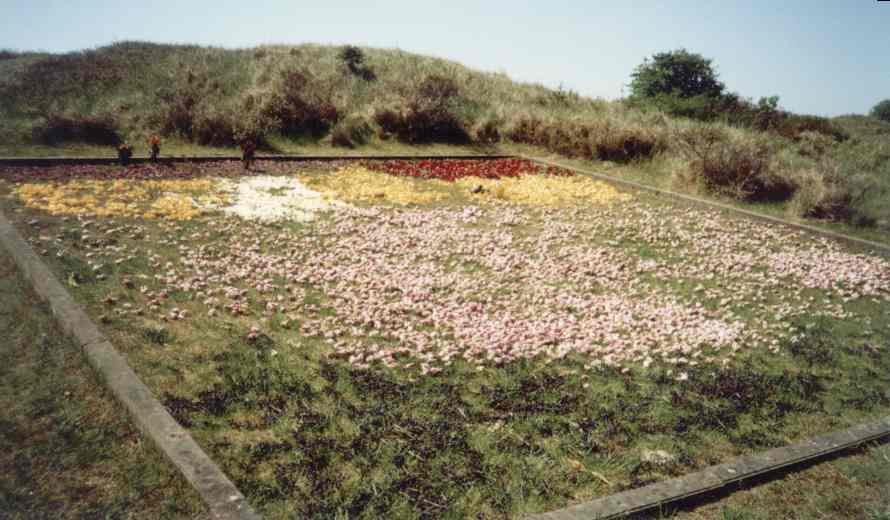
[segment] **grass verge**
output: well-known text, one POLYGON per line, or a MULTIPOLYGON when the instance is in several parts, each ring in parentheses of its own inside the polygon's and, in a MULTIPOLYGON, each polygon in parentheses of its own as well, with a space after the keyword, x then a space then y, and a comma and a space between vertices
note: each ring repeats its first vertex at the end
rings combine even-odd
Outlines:
POLYGON ((127 420, 124 412, 104 389, 78 349, 59 332, 47 311, 18 272, 10 256, 3 250, 0 254, 0 328, 4 336, 0 348, 0 427, 0 517, 11 519, 58 518, 206 518, 204 507, 198 495, 153 446, 144 440, 127 420))

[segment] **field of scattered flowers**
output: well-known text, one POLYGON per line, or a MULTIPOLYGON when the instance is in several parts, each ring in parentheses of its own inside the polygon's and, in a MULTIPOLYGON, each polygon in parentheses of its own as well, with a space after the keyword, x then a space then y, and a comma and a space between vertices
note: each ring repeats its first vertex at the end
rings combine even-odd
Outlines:
POLYGON ((540 511, 679 474, 744 453, 844 426, 890 410, 890 261, 795 232, 620 191, 586 177, 517 160, 261 164, 247 173, 236 164, 165 167, 91 167, 0 170, 0 200, 37 250, 49 260, 165 404, 269 517, 307 517, 502 518, 540 511))

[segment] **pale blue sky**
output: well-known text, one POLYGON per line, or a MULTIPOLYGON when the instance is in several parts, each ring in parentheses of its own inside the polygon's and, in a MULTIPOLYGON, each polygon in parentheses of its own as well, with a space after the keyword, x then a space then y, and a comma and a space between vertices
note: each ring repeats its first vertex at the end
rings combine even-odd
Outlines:
POLYGON ((713 59, 727 88, 749 98, 778 94, 783 107, 800 112, 832 115, 867 112, 877 101, 890 97, 890 3, 870 0, 625 1, 502 0, 426 2, 419 0, 312 1, 284 0, 259 1, 198 0, 126 2, 98 0, 0 0, 0 48, 62 52, 90 48, 125 39, 241 47, 267 43, 348 43, 400 49, 449 58, 478 69, 507 72, 512 78, 569 88, 587 95, 612 99, 620 96, 634 67, 655 52, 683 47, 713 59))

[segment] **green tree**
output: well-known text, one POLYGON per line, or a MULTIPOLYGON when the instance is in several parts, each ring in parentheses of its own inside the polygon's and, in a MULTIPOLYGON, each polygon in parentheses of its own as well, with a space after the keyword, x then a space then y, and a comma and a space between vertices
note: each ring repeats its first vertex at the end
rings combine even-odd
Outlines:
POLYGON ((871 111, 871 116, 883 121, 890 123, 890 99, 886 99, 881 101, 874 106, 871 111))
POLYGON ((631 97, 640 98, 653 98, 665 95, 683 99, 696 97, 717 98, 723 94, 725 86, 719 80, 710 60, 698 54, 689 52, 684 49, 654 54, 651 59, 648 58, 633 71, 630 85, 631 97))

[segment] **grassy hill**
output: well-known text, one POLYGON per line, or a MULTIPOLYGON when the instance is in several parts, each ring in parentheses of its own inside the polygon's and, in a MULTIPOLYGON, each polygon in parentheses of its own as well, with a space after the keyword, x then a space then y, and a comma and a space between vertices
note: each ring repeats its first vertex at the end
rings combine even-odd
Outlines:
MULTIPOLYGON (((388 111, 400 112, 414 102, 418 111, 448 110, 471 133, 489 121, 499 125, 528 116, 560 119, 613 116, 624 119, 626 114, 607 103, 536 85, 515 83, 503 74, 478 72, 449 61, 388 49, 361 49, 365 59, 353 72, 340 56, 341 48, 315 45, 273 46, 236 50, 190 46, 126 42, 88 51, 61 55, 9 54, 0 62, 5 130, 10 137, 30 139, 32 128, 51 116, 88 117, 112 121, 119 132, 133 141, 159 131, 179 135, 200 144, 232 145, 235 137, 217 131, 230 129, 235 133, 285 134, 291 138, 316 141, 343 127, 365 123, 379 130, 375 117, 388 111)), ((469 142, 457 132, 449 136, 446 121, 439 121, 439 135, 415 135, 412 142, 448 141, 469 142)))
POLYGON ((736 104, 706 122, 673 116, 660 105, 590 99, 568 91, 515 82, 504 74, 479 72, 447 60, 417 55, 394 49, 350 48, 314 45, 270 46, 234 50, 181 45, 123 42, 92 50, 61 55, 0 52, 0 155, 103 153, 124 140, 134 145, 137 154, 145 152, 145 139, 158 132, 164 136, 163 154, 235 148, 242 139, 255 139, 263 152, 330 152, 333 147, 405 152, 407 146, 441 150, 444 145, 486 150, 545 152, 664 187, 757 205, 767 211, 870 229, 886 228, 890 218, 890 125, 861 115, 829 119, 793 114, 748 103, 736 104))

